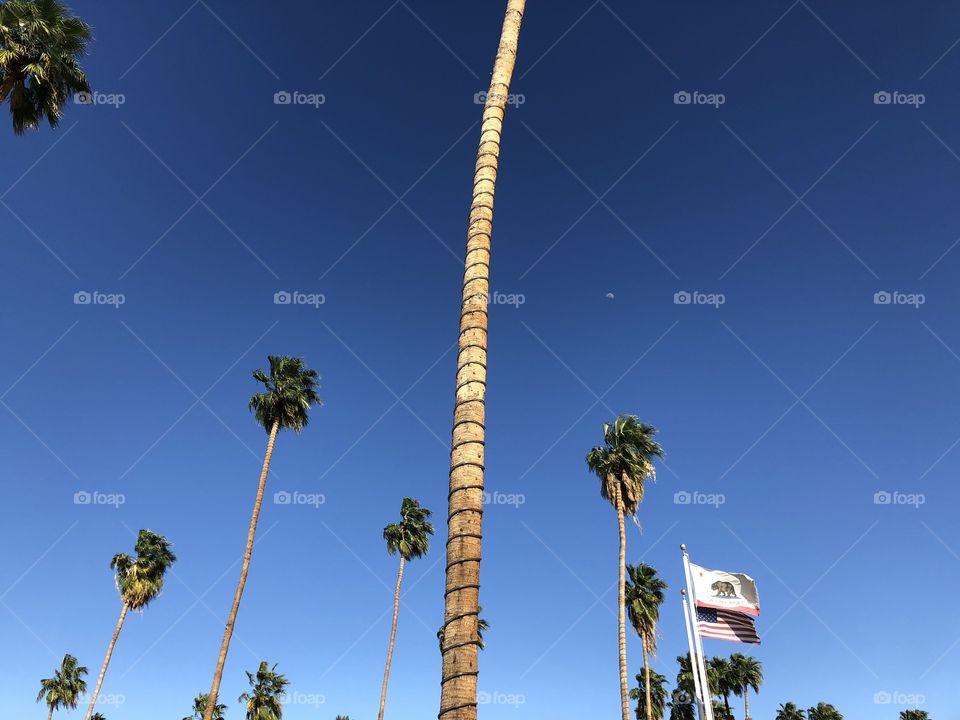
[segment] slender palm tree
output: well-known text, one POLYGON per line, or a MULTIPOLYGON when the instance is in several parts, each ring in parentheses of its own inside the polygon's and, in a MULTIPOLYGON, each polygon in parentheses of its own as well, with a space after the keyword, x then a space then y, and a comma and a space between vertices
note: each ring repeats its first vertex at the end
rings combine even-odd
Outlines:
MULTIPOLYGON (((184 720, 202 720, 209 698, 208 693, 199 693, 193 701, 193 706, 192 715, 182 719, 184 720)), ((223 704, 218 704, 214 707, 213 714, 213 720, 224 720, 227 706, 223 704)))
POLYGON ((164 536, 158 535, 146 529, 140 529, 134 548, 135 556, 119 553, 112 558, 110 566, 115 572, 115 583, 122 603, 120 615, 110 642, 86 715, 86 720, 91 720, 104 678, 128 611, 142 612, 162 591, 166 572, 177 559, 171 549, 171 544, 164 536))
MULTIPOLYGON (((489 622, 483 618, 478 616, 477 630, 478 640, 478 646, 479 650, 485 649, 484 632, 489 629, 489 622)), ((441 626, 436 633, 438 640, 440 650, 442 655, 444 638, 445 634, 444 627, 441 626)), ((484 612, 482 606, 478 608, 480 613, 484 612)))
POLYGON ((63 114, 64 107, 75 94, 91 92, 88 81, 79 61, 86 53, 92 38, 91 28, 76 16, 59 0, 8 0, 0 5, 0 103, 9 102, 14 132, 18 135, 37 127, 45 117, 51 127, 56 127, 63 114))
POLYGON ((400 511, 401 519, 399 523, 391 523, 384 528, 383 536, 387 543, 388 552, 392 555, 399 553, 400 558, 394 598, 393 615, 389 645, 381 693, 378 720, 383 720, 387 688, 395 641, 400 600, 400 594, 405 562, 421 557, 427 553, 429 548, 429 536, 434 533, 434 528, 428 520, 431 515, 431 511, 420 506, 417 500, 410 498, 403 498, 400 511))
POLYGON ((667 694, 666 685, 667 679, 662 675, 646 668, 643 674, 637 673, 636 678, 639 687, 630 690, 630 698, 638 701, 635 711, 636 720, 651 720, 663 720, 667 694))
POLYGON ((262 661, 256 673, 246 672, 247 677, 251 688, 250 692, 243 693, 238 700, 246 707, 246 720, 282 720, 282 703, 289 681, 284 675, 276 673, 277 663, 270 667, 267 661, 262 661))
POLYGON ((844 720, 842 715, 832 704, 821 702, 807 710, 807 716, 808 720, 844 720))
POLYGON ((650 696, 651 688, 655 686, 650 677, 649 657, 656 652, 657 642, 656 633, 660 607, 664 600, 664 592, 668 587, 666 583, 658 577, 655 569, 648 565, 641 563, 636 566, 626 565, 627 578, 625 590, 625 601, 628 618, 632 627, 641 640, 642 645, 645 680, 642 684, 647 694, 645 698, 646 720, 653 720, 653 711, 657 706, 650 696))
POLYGON ((88 673, 88 667, 79 666, 77 659, 73 655, 65 654, 62 660, 60 667, 55 670, 53 677, 40 680, 41 688, 37 697, 36 702, 44 701, 48 708, 48 720, 53 716, 54 711, 64 708, 75 709, 78 705, 80 696, 86 692, 87 686, 86 682, 82 677, 88 673))
POLYGON ((917 709, 908 709, 900 712, 900 720, 929 720, 929 712, 917 709))
POLYGON ((730 669, 733 681, 733 693, 744 698, 745 720, 750 720, 749 699, 749 691, 759 692, 759 688, 763 681, 762 663, 755 658, 738 653, 734 653, 730 658, 730 669))
POLYGON ((694 720, 696 716, 696 700, 695 685, 689 656, 684 655, 676 657, 679 667, 677 678, 677 689, 671 694, 671 700, 668 704, 670 711, 670 720, 694 720))
POLYGON ((604 423, 604 445, 592 449, 585 457, 589 470, 599 477, 601 496, 612 504, 617 513, 619 537, 618 619, 620 679, 622 720, 629 720, 625 619, 625 576, 626 536, 624 522, 625 515, 632 515, 636 520, 636 512, 643 497, 645 480, 656 478, 652 459, 662 456, 663 452, 659 444, 653 439, 656 429, 639 421, 635 416, 618 416, 612 424, 604 423))
POLYGON ((252 395, 248 407, 255 415, 257 422, 268 432, 268 440, 249 526, 239 579, 225 629, 209 695, 210 700, 204 713, 203 720, 213 720, 213 714, 218 698, 220 685, 240 603, 248 575, 255 537, 275 442, 280 429, 288 428, 298 433, 308 424, 310 406, 323 404, 318 394, 319 378, 317 372, 307 369, 302 359, 286 356, 268 356, 270 367, 270 376, 259 369, 253 372, 253 378, 265 386, 265 392, 252 395))
POLYGON ((775 719, 776 720, 806 720, 806 712, 790 701, 779 706, 775 719))
POLYGON ((456 385, 448 501, 448 531, 445 594, 444 637, 439 720, 475 720, 477 716, 477 693, 479 634, 478 626, 484 469, 485 413, 489 280, 493 210, 503 125, 526 0, 508 0, 497 53, 483 111, 467 236, 460 316, 456 385))
POLYGON ((734 693, 737 686, 730 662, 727 658, 719 657, 711 657, 708 661, 709 670, 713 676, 711 679, 711 689, 713 693, 722 697, 724 709, 723 718, 732 718, 729 701, 729 696, 734 693))

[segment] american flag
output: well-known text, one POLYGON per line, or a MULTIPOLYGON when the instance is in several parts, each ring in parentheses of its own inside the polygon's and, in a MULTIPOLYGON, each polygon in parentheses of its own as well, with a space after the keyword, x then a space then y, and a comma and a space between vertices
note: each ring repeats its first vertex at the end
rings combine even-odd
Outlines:
POLYGON ((751 617, 738 612, 720 609, 704 608, 697 608, 697 622, 700 635, 704 637, 751 644, 760 644, 760 640, 751 617))

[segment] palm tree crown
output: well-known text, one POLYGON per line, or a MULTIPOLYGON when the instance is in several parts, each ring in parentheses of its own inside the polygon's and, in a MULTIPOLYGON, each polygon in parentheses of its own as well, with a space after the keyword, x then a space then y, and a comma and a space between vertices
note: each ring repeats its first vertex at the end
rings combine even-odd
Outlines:
POLYGON ((392 555, 398 552, 404 560, 409 561, 415 558, 420 558, 429 550, 429 536, 434 533, 434 529, 428 518, 432 515, 431 511, 420 506, 417 500, 410 498, 403 498, 401 506, 401 521, 397 523, 391 523, 384 528, 383 536, 387 543, 388 552, 392 555))
POLYGON ((775 720, 806 720, 806 715, 805 711, 792 702, 779 705, 775 720))
POLYGON ((87 686, 82 676, 88 674, 88 667, 79 666, 77 658, 66 653, 60 666, 55 672, 53 677, 41 680, 41 688, 36 700, 38 702, 44 701, 51 713, 62 708, 75 709, 79 702, 80 696, 86 692, 87 686))
POLYGON ((626 608, 629 620, 636 633, 645 640, 647 652, 653 653, 656 649, 656 627, 659 620, 659 609, 664 600, 664 592, 669 586, 657 576, 657 571, 647 564, 641 563, 635 566, 626 565, 627 579, 625 586, 626 608))
MULTIPOLYGON (((730 669, 733 691, 738 697, 742 696, 748 699, 748 694, 751 689, 756 693, 763 681, 762 663, 755 658, 738 653, 733 653, 730 658, 730 669)), ((747 720, 748 709, 745 705, 745 716, 747 720)))
POLYGON ((643 497, 645 479, 656 479, 653 458, 663 456, 663 449, 653 438, 656 428, 641 422, 634 416, 619 416, 612 424, 604 423, 604 446, 595 447, 587 454, 586 461, 590 470, 601 479, 601 496, 615 506, 617 495, 622 499, 624 514, 634 515, 643 497))
MULTIPOLYGON (((662 720, 666 704, 667 691, 666 687, 667 679, 661 674, 651 671, 650 675, 651 715, 654 720, 662 720)), ((646 716, 646 689, 644 677, 644 673, 637 673, 636 678, 638 687, 631 690, 630 698, 638 701, 636 708, 636 720, 643 720, 646 716)))
POLYGON ((18 135, 37 127, 45 117, 52 128, 60 122, 65 105, 75 93, 90 92, 88 81, 78 61, 86 52, 92 37, 91 27, 72 14, 60 0, 8 0, 0 5, 0 104, 9 101, 14 130, 18 135))
POLYGON ((832 704, 821 702, 815 707, 808 708, 807 714, 808 720, 844 720, 842 715, 832 704))
POLYGON ((136 558, 123 553, 116 554, 111 561, 111 568, 115 570, 117 587, 123 601, 131 610, 142 610, 159 595, 163 587, 165 571, 176 561, 176 557, 170 550, 171 544, 167 539, 146 529, 140 529, 135 546, 136 558))
MULTIPOLYGON (((193 701, 193 711, 191 716, 183 718, 183 720, 202 720, 205 711, 209 700, 209 693, 199 693, 193 701)), ((215 704, 213 711, 213 720, 224 720, 227 707, 225 704, 215 704)))
POLYGON ((289 681, 284 675, 276 673, 277 663, 271 668, 267 662, 262 661, 256 673, 246 672, 251 691, 240 696, 238 701, 245 704, 246 710, 246 720, 282 720, 282 701, 289 681))
POLYGON ((720 695, 723 699, 725 714, 725 718, 730 716, 729 695, 735 691, 736 684, 733 674, 730 661, 722 657, 711 657, 708 662, 708 679, 710 686, 711 694, 720 695))
POLYGON ((322 402, 317 392, 319 385, 317 372, 306 368, 303 359, 287 356, 268 356, 270 367, 270 375, 259 369, 253 372, 253 378, 264 384, 266 392, 253 395, 249 402, 249 407, 255 414, 257 420, 269 433, 276 423, 280 429, 288 428, 300 432, 309 422, 309 407, 314 404, 320 406, 322 402))

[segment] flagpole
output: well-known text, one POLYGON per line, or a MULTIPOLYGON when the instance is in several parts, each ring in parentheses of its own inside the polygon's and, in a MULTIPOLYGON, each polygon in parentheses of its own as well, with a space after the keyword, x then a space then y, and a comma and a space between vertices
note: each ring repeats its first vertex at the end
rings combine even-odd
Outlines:
POLYGON ((707 720, 714 720, 712 696, 710 691, 709 678, 707 673, 702 642, 696 618, 696 598, 688 554, 685 545, 681 545, 683 560, 688 592, 687 597, 691 622, 693 627, 693 632, 698 659, 698 665, 702 682, 704 713, 707 720))
POLYGON ((691 673, 693 677, 696 697, 695 699, 698 711, 698 717, 702 720, 705 718, 704 711, 704 705, 699 673, 691 628, 691 622, 688 610, 686 589, 681 589, 682 604, 689 650, 691 673))

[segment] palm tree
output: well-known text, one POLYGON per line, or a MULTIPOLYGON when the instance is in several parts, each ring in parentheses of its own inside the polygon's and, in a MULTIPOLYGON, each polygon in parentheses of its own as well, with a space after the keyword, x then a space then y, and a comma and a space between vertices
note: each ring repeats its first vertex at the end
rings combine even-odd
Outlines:
POLYGON ((122 603, 121 612, 108 648, 90 703, 85 720, 91 720, 99 693, 118 638, 129 609, 141 613, 163 590, 165 572, 176 562, 176 557, 170 549, 171 544, 164 536, 158 535, 146 529, 140 529, 134 548, 136 556, 132 557, 124 553, 118 553, 112 558, 110 566, 115 572, 115 583, 122 603))
POLYGON ((651 566, 641 563, 636 566, 626 565, 627 579, 625 590, 625 599, 627 614, 632 627, 641 640, 642 644, 645 680, 642 684, 647 694, 645 698, 646 720, 653 720, 653 710, 657 707, 650 694, 653 683, 650 676, 649 656, 655 653, 657 644, 656 632, 660 606, 664 601, 664 592, 668 586, 663 580, 657 577, 656 570, 651 566))
MULTIPOLYGON (((479 651, 485 649, 484 632, 489 629, 489 623, 483 618, 478 616, 477 629, 479 651)), ((441 626, 438 630, 436 634, 439 643, 439 647, 442 655, 443 649, 443 644, 445 633, 444 627, 441 626)), ((480 613, 484 612, 482 606, 478 608, 480 613)))
POLYGON ((97 712, 92 715, 91 720, 106 720, 106 717, 101 713, 97 712))
POLYGON ((629 720, 625 620, 625 574, 626 536, 624 524, 624 515, 636 516, 636 511, 643 497, 645 480, 655 478, 653 458, 662 456, 663 452, 659 444, 653 439, 656 429, 640 422, 635 416, 619 416, 612 424, 604 423, 604 445, 592 449, 585 457, 589 470, 599 477, 601 496, 612 504, 617 513, 619 536, 618 619, 622 720, 629 720))
POLYGON ((383 720, 387 687, 395 641, 400 600, 400 592, 405 562, 425 555, 429 548, 429 536, 435 532, 428 519, 432 515, 431 511, 420 506, 417 500, 410 498, 403 498, 401 505, 401 522, 387 525, 384 529, 383 536, 387 543, 388 552, 392 555, 399 553, 400 557, 394 599, 392 626, 382 687, 378 720, 383 720))
POLYGON ((808 720, 844 720, 842 715, 832 704, 821 702, 815 707, 808 708, 807 715, 808 720))
POLYGON ((792 701, 779 706, 775 720, 806 720, 806 714, 804 710, 797 707, 792 701))
POLYGON ((650 672, 649 668, 645 668, 645 673, 636 675, 638 686, 630 691, 630 698, 638 701, 635 712, 637 720, 649 719, 656 720, 663 720, 667 692, 666 687, 667 679, 662 675, 655 672, 650 672))
POLYGON ((909 710, 905 710, 900 712, 900 720, 929 720, 929 712, 917 709, 911 709, 909 710))
POLYGON ((724 708, 724 718, 732 718, 729 702, 729 698, 730 694, 734 693, 737 686, 732 670, 731 662, 728 659, 720 657, 711 657, 708 662, 711 688, 711 693, 722 697, 724 708))
POLYGON ((56 127, 62 117, 65 104, 77 93, 90 93, 90 87, 78 60, 86 54, 92 38, 91 28, 76 16, 59 0, 8 0, 0 5, 0 104, 9 100, 14 132, 18 135, 37 127, 45 117, 52 128, 56 127))
POLYGON ((695 720, 696 714, 696 700, 695 685, 689 655, 677 656, 679 668, 677 678, 677 688, 671 696, 671 702, 667 704, 670 708, 670 720, 695 720))
POLYGON ((315 371, 307 369, 302 359, 286 356, 268 356, 270 376, 258 369, 253 374, 254 379, 263 384, 266 392, 254 394, 249 401, 249 409, 254 412, 257 421, 269 434, 245 547, 240 576, 226 625, 209 695, 210 699, 202 720, 212 720, 218 696, 225 663, 240 603, 248 575, 255 536, 275 442, 279 429, 288 428, 298 433, 308 424, 310 405, 321 405, 321 399, 317 393, 319 376, 315 371))
POLYGON ((70 654, 65 654, 59 668, 55 670, 53 677, 41 680, 41 688, 37 697, 36 702, 44 701, 48 708, 48 720, 53 716, 54 711, 64 708, 75 709, 78 705, 80 696, 86 692, 87 686, 83 676, 89 672, 85 666, 79 666, 76 658, 70 654))
POLYGON ((736 653, 730 656, 730 670, 734 682, 733 687, 733 693, 744 698, 745 710, 744 720, 750 720, 749 701, 749 691, 751 687, 757 693, 763 680, 762 664, 758 659, 736 653))
POLYGON ((441 699, 438 720, 475 720, 477 716, 477 693, 479 634, 478 626, 484 469, 485 414, 489 278, 493 208, 503 125, 526 0, 508 0, 500 40, 482 116, 481 133, 473 182, 473 193, 468 226, 460 315, 456 385, 448 501, 448 528, 444 628, 445 645, 442 649, 441 699))
MULTIPOLYGON (((199 693, 193 701, 193 708, 192 715, 182 719, 184 720, 201 720, 205 712, 209 697, 208 693, 199 693)), ((213 715, 213 720, 224 720, 227 706, 223 704, 218 704, 214 706, 213 715)))
POLYGON ((238 700, 246 706, 246 720, 282 720, 282 701, 289 681, 284 675, 276 673, 277 663, 271 668, 267 662, 262 661, 256 673, 246 672, 251 692, 243 693, 238 700))

